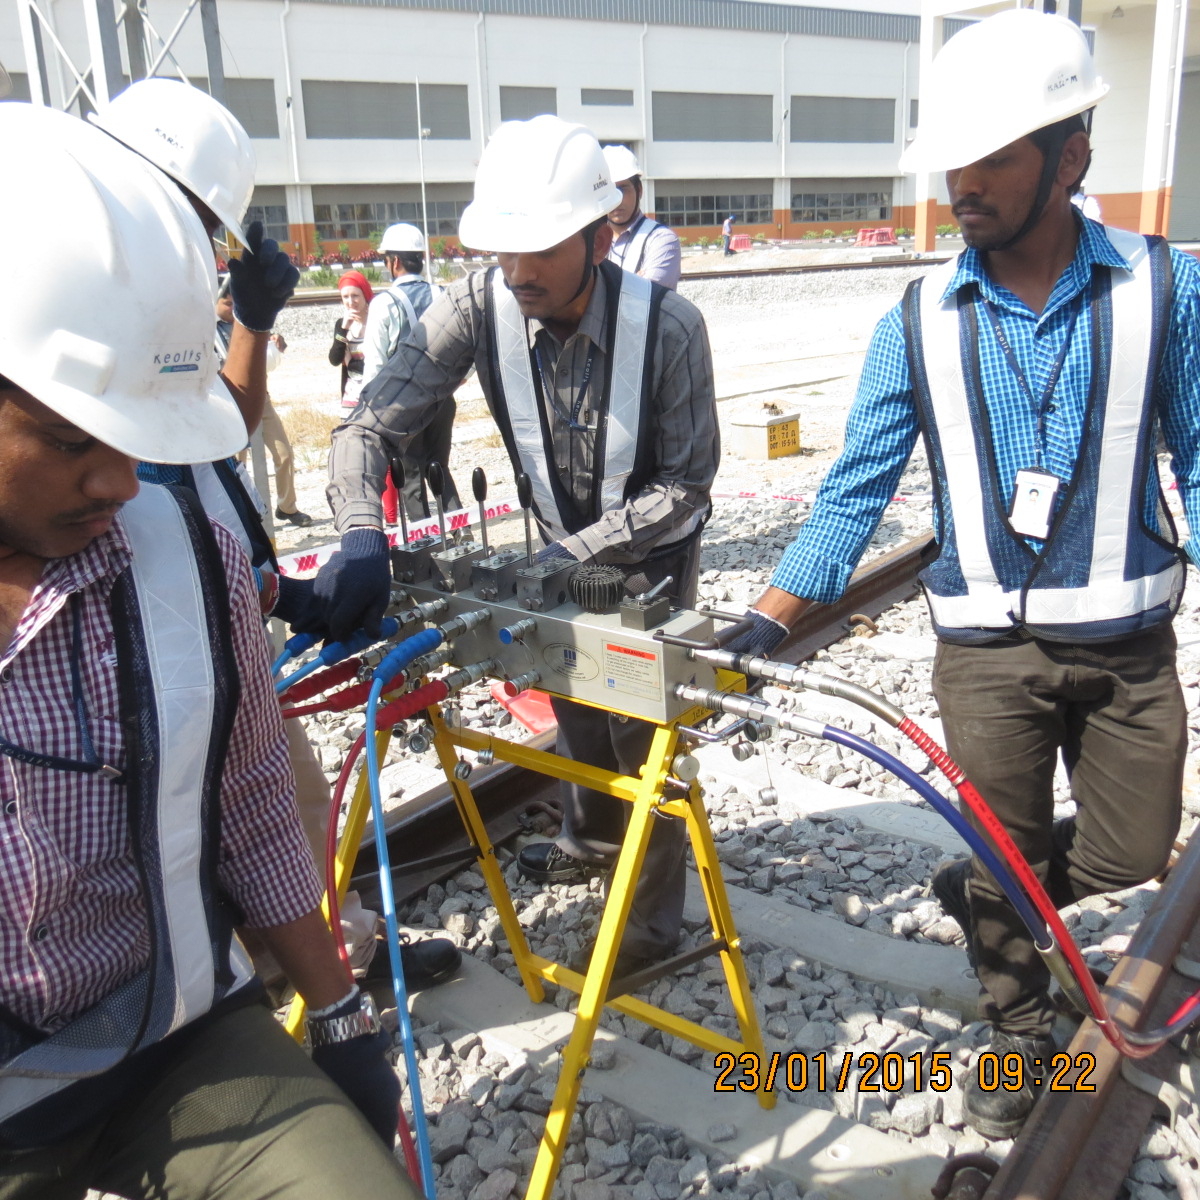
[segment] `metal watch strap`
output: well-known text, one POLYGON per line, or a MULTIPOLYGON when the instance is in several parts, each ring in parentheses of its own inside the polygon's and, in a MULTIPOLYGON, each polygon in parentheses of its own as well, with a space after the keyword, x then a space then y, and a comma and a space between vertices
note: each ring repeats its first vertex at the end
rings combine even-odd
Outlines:
POLYGON ((306 1021, 309 1042, 312 1047, 342 1043, 357 1037, 377 1033, 382 1028, 375 1002, 367 992, 360 994, 360 1007, 358 1011, 339 1017, 311 1018, 306 1021))

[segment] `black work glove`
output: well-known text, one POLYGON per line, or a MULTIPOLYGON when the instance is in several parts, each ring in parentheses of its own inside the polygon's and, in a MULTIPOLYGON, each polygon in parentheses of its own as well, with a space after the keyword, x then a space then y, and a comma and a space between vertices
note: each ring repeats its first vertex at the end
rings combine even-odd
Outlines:
POLYGON ((382 530, 367 526, 349 528, 342 537, 340 549, 324 564, 313 582, 314 605, 310 614, 294 625, 298 631, 311 633, 323 628, 326 638, 343 642, 361 627, 374 637, 379 636, 382 617, 390 599, 391 581, 390 557, 387 537, 382 530))
POLYGON ((740 621, 724 629, 716 638, 719 647, 729 652, 768 658, 789 632, 788 627, 754 609, 750 609, 740 621))
POLYGON ((246 232, 246 243, 239 257, 229 261, 230 286, 234 315, 239 323, 252 332, 270 332, 280 311, 292 295, 299 281, 299 272, 274 239, 264 238, 262 221, 251 222, 246 232))
MULTIPOLYGON (((311 1058, 348 1097, 390 1150, 393 1146, 398 1125, 401 1088, 399 1080, 387 1056, 393 1039, 385 1030, 367 1034, 342 1042, 314 1047, 311 1058)), ((359 1011, 360 1000, 357 994, 331 1016, 345 1015, 359 1011)))
POLYGON ((278 598, 270 615, 282 619, 287 625, 323 635, 324 623, 320 609, 315 600, 313 579, 302 580, 280 575, 278 579, 278 598))
POLYGON ((566 562, 576 562, 580 560, 559 541, 555 541, 541 549, 535 554, 535 563, 542 563, 556 559, 566 562))

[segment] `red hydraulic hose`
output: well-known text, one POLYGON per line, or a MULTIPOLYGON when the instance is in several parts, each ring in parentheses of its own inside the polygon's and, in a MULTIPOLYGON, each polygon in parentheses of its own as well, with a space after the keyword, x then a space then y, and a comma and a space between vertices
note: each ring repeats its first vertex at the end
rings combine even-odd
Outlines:
MULTIPOLYGON (((1154 1052, 1161 1043, 1143 1045, 1130 1042, 1110 1015, 1103 999, 1074 941, 1041 883, 1008 833, 961 768, 947 752, 910 718, 906 717, 896 728, 919 747, 950 782, 993 840, 1047 924, 1052 936, 1066 958, 1087 1002, 1092 1018, 1112 1045, 1122 1054, 1131 1058, 1143 1058, 1154 1052)), ((1176 1013, 1177 1018, 1186 1008, 1186 1004, 1176 1013)))
MULTIPOLYGON (((330 927, 340 959, 349 973, 351 969, 342 926, 336 883, 336 870, 338 839, 337 822, 344 794, 358 757, 365 747, 365 730, 352 745, 336 782, 331 801, 325 851, 325 867, 330 927)), ((402 1108, 398 1112, 397 1133, 409 1175, 419 1192, 423 1192, 421 1170, 407 1120, 402 1108)))
MULTIPOLYGON (((332 694, 313 704, 283 710, 284 719, 289 719, 324 711, 332 712, 341 711, 364 704, 368 698, 372 685, 372 680, 368 679, 332 694)), ((389 680, 384 690, 389 691, 403 685, 407 679, 406 671, 400 670, 389 680)))
POLYGON ((443 700, 449 694, 449 688, 443 680, 435 680, 402 696, 378 710, 376 729, 383 729, 398 722, 409 718, 443 700))
POLYGON ((304 677, 280 694, 292 703, 318 695, 332 687, 355 678, 362 661, 357 657, 352 657, 332 666, 304 677))

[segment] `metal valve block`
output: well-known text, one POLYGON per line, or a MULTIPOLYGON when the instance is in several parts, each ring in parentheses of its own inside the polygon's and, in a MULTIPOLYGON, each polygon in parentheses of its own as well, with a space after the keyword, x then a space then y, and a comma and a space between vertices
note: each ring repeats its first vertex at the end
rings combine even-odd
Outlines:
POLYGON ((472 572, 474 565, 485 557, 486 552, 483 547, 472 543, 464 543, 435 552, 431 556, 433 586, 441 592, 456 593, 468 590, 471 586, 472 572))

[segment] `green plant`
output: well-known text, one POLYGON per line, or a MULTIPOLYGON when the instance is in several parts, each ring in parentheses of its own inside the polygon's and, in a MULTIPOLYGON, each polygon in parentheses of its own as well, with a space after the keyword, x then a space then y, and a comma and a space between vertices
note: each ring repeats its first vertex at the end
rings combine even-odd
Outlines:
POLYGON ((707 236, 702 236, 698 238, 697 243, 702 250, 707 250, 710 245, 713 244, 713 239, 707 236))
POLYGON ((344 242, 340 242, 338 245, 338 253, 344 263, 349 263, 351 259, 351 251, 348 243, 344 242))
POLYGON ((838 235, 831 229, 827 229, 822 232, 821 237, 825 240, 834 240, 838 235))
POLYGON ((313 258, 325 258, 325 243, 320 234, 314 228, 312 237, 313 245, 312 251, 313 253, 313 258))
POLYGON ((757 244, 765 244, 767 241, 766 235, 760 232, 753 235, 752 241, 757 244))
POLYGON ((802 236, 803 240, 816 240, 821 236, 815 230, 806 230, 802 236))
POLYGON ((958 235, 959 231, 959 227, 955 224, 944 224, 937 226, 937 235, 945 237, 958 235))
POLYGON ((325 266, 319 266, 308 270, 305 274, 303 281, 307 287, 322 288, 335 288, 340 274, 325 266))
POLYGON ((429 244, 430 256, 435 259, 440 259, 445 257, 447 243, 445 238, 433 238, 429 244))
POLYGON ((897 227, 894 231, 896 238, 912 236, 913 230, 906 227, 897 227))
POLYGON ((442 282, 447 283, 451 282, 457 278, 459 274, 459 269, 450 261, 442 261, 438 263, 435 273, 435 277, 442 282))
POLYGON ((385 275, 382 269, 376 266, 365 264, 362 269, 362 273, 369 283, 387 286, 391 282, 385 275))

